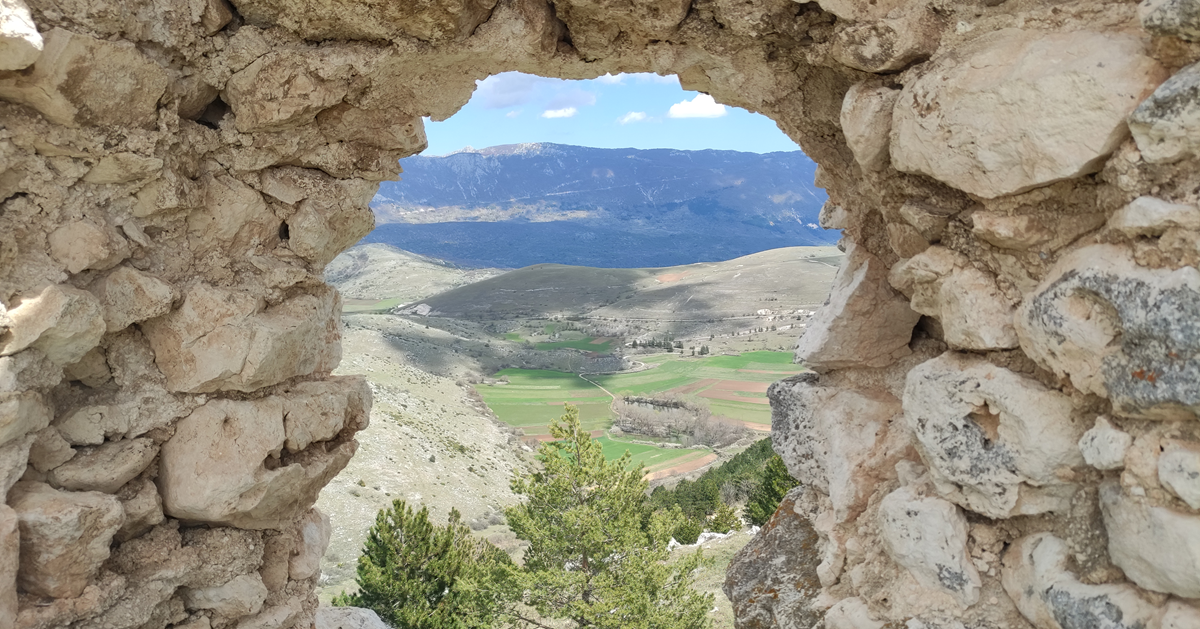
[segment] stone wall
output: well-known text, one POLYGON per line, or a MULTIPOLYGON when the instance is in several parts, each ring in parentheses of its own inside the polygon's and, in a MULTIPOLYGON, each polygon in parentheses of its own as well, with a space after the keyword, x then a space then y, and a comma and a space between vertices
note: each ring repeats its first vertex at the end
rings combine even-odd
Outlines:
POLYGON ((771 117, 821 165, 817 181, 832 197, 821 222, 844 230, 849 261, 797 354, 818 372, 774 385, 775 446, 802 484, 729 574, 742 627, 830 627, 1200 627, 1200 272, 1200 69, 1200 20, 1191 4, 1177 0, 1134 2, 1001 0, 750 0, 431 0, 427 2, 300 0, 0 0, 0 490, 0 626, 142 628, 306 627, 312 624, 317 560, 328 537, 327 517, 311 509, 315 494, 352 456, 371 401, 363 379, 329 377, 339 358, 339 296, 321 280, 324 264, 372 228, 368 203, 379 181, 398 175, 396 160, 425 147, 421 116, 444 119, 468 100, 476 79, 511 69, 570 79, 637 71, 678 74, 684 87, 771 117))

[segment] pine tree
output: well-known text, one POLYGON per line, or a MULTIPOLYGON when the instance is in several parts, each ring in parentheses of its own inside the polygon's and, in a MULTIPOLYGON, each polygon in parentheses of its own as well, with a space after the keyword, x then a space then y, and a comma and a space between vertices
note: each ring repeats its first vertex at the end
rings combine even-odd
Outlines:
POLYGON ((680 516, 677 512, 653 511, 645 494, 644 465, 629 470, 629 452, 616 461, 606 461, 600 444, 581 428, 577 408, 567 404, 565 414, 549 426, 554 440, 539 447, 542 470, 512 481, 513 492, 526 498, 524 503, 506 510, 509 526, 518 537, 529 542, 521 575, 521 589, 525 594, 524 601, 544 616, 569 619, 577 626, 618 629, 700 629, 708 627, 712 596, 694 591, 692 573, 703 562, 698 552, 668 566, 666 546, 680 516))
POLYGON ((740 530, 742 526, 742 522, 737 516, 733 508, 727 504, 721 503, 710 522, 710 528, 713 532, 724 534, 734 530, 740 530))
POLYGON ((433 526, 424 505, 418 513, 399 499, 389 508, 380 511, 370 531, 357 567, 358 592, 350 595, 342 594, 334 598, 333 605, 371 608, 388 624, 398 629, 482 629, 492 627, 503 602, 515 595, 504 589, 510 582, 511 561, 505 553, 488 543, 471 537, 457 510, 453 510, 445 527, 433 526))
POLYGON ((764 525, 775 512, 786 493, 800 483, 790 475, 781 459, 777 454, 769 460, 764 470, 762 481, 751 495, 744 511, 745 518, 752 524, 759 526, 764 525))

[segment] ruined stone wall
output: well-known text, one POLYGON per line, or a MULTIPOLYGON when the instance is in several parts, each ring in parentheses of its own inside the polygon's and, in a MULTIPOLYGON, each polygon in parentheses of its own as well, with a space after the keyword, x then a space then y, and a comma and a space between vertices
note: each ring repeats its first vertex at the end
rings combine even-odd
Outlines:
POLYGON ((421 115, 443 120, 468 100, 476 79, 507 69, 577 79, 624 71, 678 73, 683 86, 770 116, 821 165, 817 182, 831 193, 822 222, 845 231, 848 263, 797 354, 818 372, 774 385, 775 446, 802 484, 730 571, 729 589, 744 627, 936 627, 1196 627, 1200 594, 1200 209, 1200 79, 1197 11, 1188 2, 832 0, 559 0, 337 0, 0 0, 0 490, 0 627, 308 627, 313 619, 318 560, 329 533, 326 516, 310 509, 317 492, 352 456, 371 401, 363 379, 329 377, 339 358, 339 297, 320 278, 324 264, 371 229, 369 202, 378 182, 398 174, 396 160, 425 147, 421 115))

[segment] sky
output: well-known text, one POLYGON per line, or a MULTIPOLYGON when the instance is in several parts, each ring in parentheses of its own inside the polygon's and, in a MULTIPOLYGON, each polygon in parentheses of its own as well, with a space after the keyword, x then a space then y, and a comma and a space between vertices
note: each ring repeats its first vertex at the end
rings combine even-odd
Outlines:
POLYGON ((423 155, 444 155, 470 146, 476 148, 527 142, 546 142, 602 148, 669 148, 689 150, 712 149, 736 150, 759 153, 800 150, 798 146, 778 129, 774 122, 762 115, 719 104, 706 94, 682 90, 676 77, 651 74, 622 74, 578 81, 545 78, 510 71, 480 80, 470 102, 444 122, 425 121, 429 147, 423 155))

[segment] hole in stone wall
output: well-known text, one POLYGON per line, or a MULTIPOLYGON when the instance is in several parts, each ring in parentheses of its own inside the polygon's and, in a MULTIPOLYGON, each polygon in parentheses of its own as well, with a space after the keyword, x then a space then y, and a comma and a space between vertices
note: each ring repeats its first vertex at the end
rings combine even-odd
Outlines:
POLYGON ((288 223, 282 222, 279 228, 278 233, 280 240, 285 241, 289 240, 290 236, 288 223))
POLYGON ((219 124, 226 114, 231 113, 231 108, 219 97, 218 97, 206 107, 201 115, 197 118, 196 122, 211 129, 217 129, 219 124))

